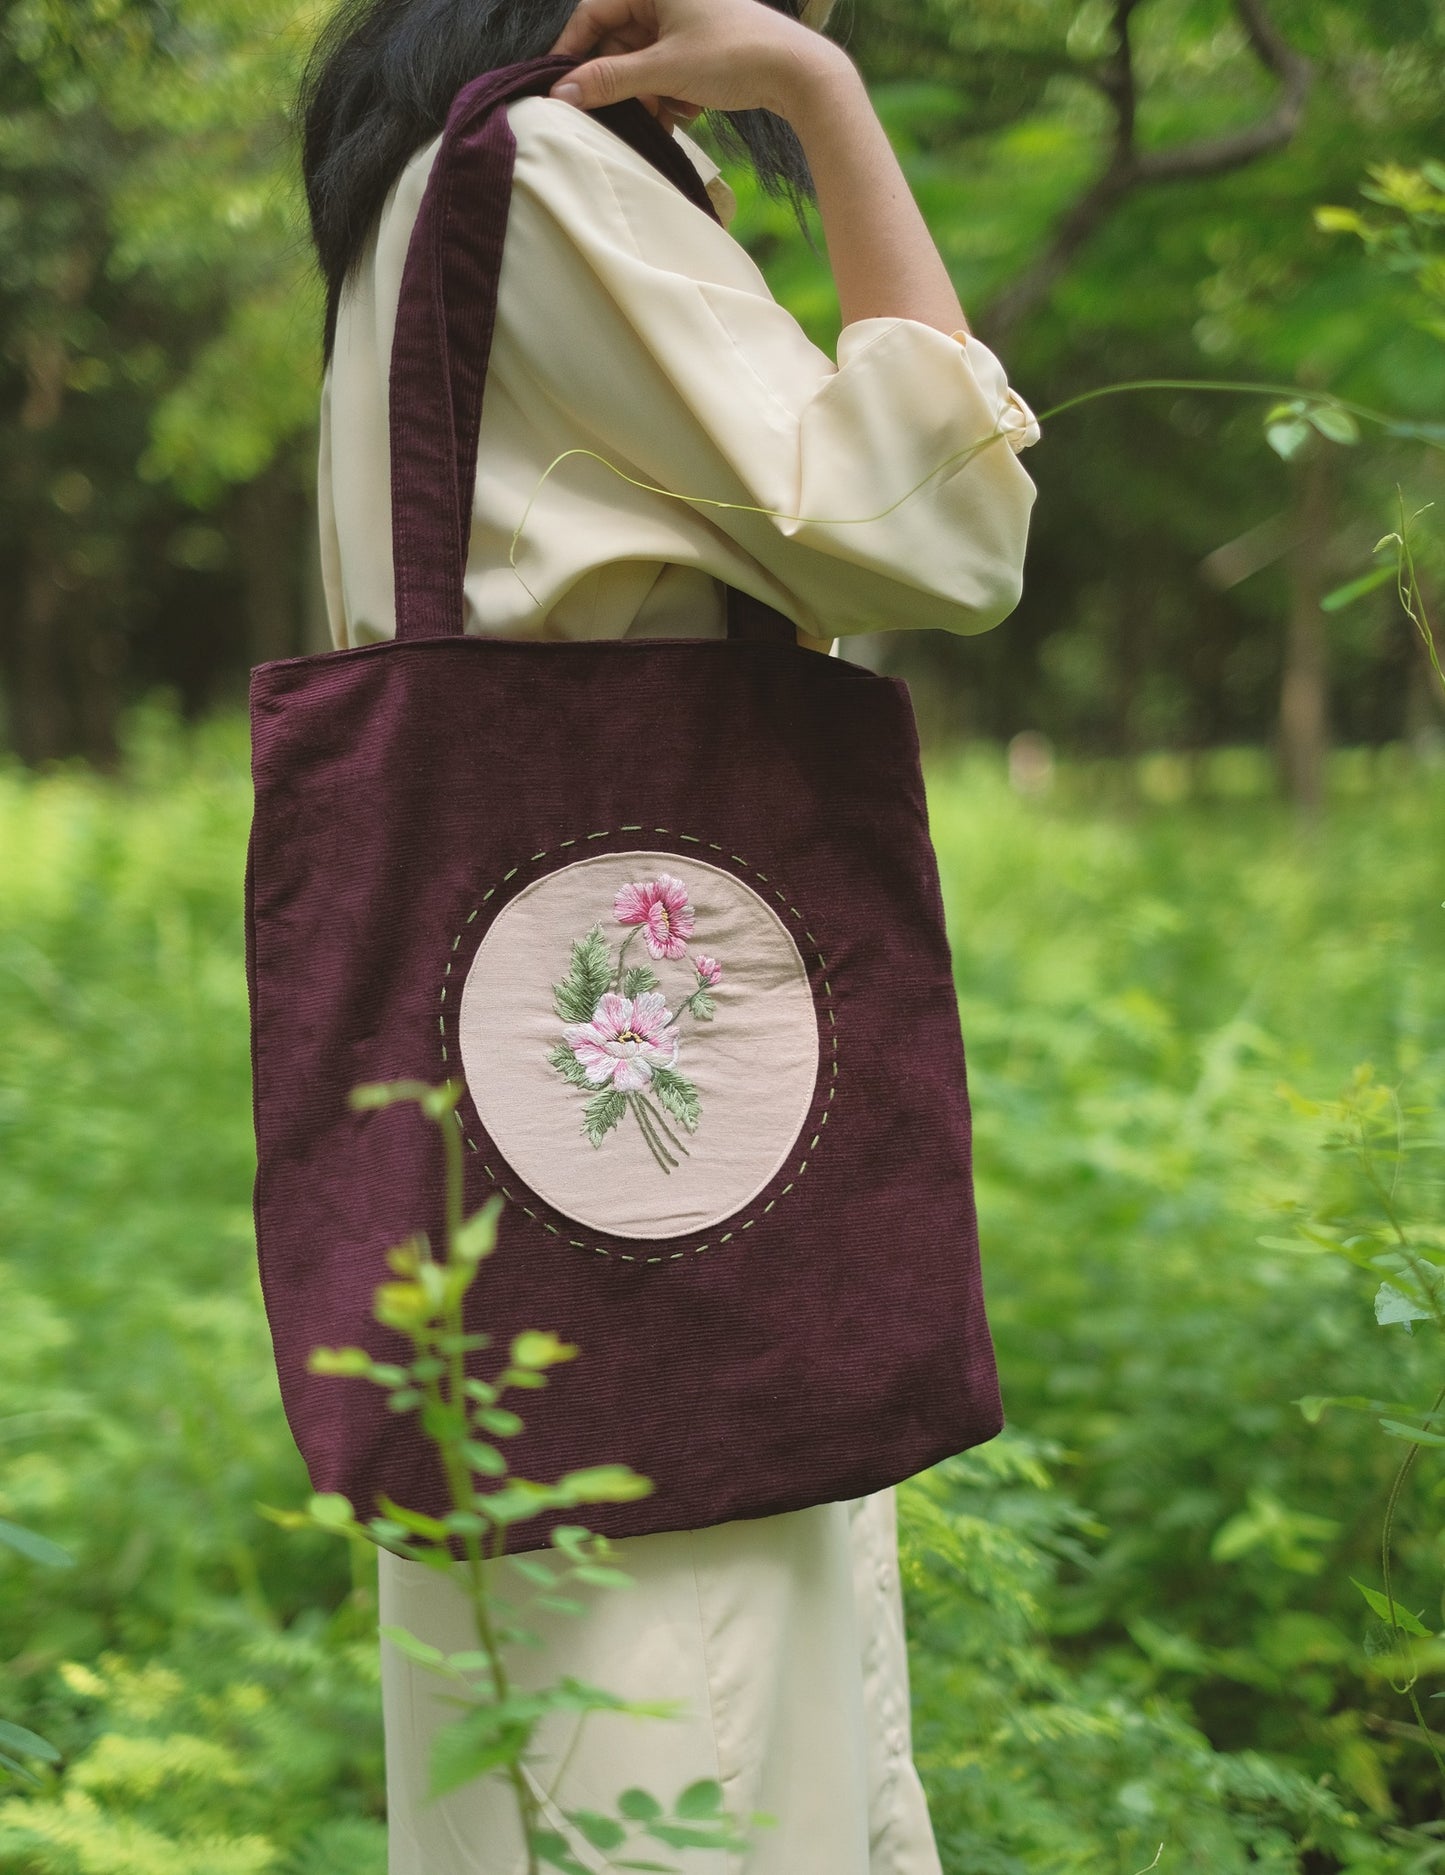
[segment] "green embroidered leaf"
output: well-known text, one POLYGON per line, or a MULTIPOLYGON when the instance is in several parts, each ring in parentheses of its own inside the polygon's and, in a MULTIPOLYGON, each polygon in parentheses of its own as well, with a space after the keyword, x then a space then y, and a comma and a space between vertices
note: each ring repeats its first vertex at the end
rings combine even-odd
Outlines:
POLYGON ((613 973, 612 955, 599 924, 594 926, 585 938, 573 943, 569 976, 554 987, 555 1006, 558 1017, 567 1022, 583 1023, 590 1021, 601 998, 609 989, 613 973))
POLYGON ((708 989, 700 987, 689 1000, 692 1011, 697 1019, 703 1021, 712 1021, 716 1012, 716 1002, 708 989))
POLYGON ((585 1068, 570 1048, 564 1043, 559 1043, 549 1052, 548 1059, 551 1065, 560 1073, 569 1084, 580 1087, 588 1087, 593 1085, 587 1081, 585 1068))
POLYGON ((584 1125, 588 1139, 594 1148, 599 1148, 607 1134, 620 1123, 627 1111, 626 1095, 613 1088, 607 1088, 588 1102, 584 1112, 584 1125))
POLYGON ((644 993, 657 991, 660 986, 659 979, 648 965, 639 965, 628 969, 624 976, 623 992, 630 1000, 644 993))
POLYGON ((694 1085, 674 1069, 653 1068, 651 1088, 661 1105, 680 1122, 689 1133, 696 1132, 700 1119, 700 1098, 694 1085))

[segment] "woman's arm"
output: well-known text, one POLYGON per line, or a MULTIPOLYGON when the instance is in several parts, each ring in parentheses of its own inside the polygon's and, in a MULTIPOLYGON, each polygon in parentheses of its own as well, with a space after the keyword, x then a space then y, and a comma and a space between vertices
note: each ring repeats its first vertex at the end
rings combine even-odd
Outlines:
POLYGON ((845 326, 870 317, 905 317, 952 335, 969 331, 962 306, 854 65, 839 45, 758 0, 582 0, 553 50, 580 58, 593 55, 553 87, 552 95, 587 109, 639 96, 664 116, 686 120, 700 109, 771 109, 794 125, 817 184, 818 203, 845 326))

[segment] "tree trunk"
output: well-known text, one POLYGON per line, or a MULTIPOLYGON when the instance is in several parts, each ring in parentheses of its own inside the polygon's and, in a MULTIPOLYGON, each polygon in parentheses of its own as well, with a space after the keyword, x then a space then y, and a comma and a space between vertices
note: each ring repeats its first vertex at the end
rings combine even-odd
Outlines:
POLYGON ((32 542, 18 600, 15 641, 12 733, 21 761, 34 766, 70 753, 70 715, 62 676, 59 631, 63 595, 49 557, 32 542))
POLYGON ((248 654, 251 666, 298 654, 302 648, 302 626, 297 557, 296 499, 283 469, 274 465, 240 492, 237 513, 237 540, 244 579, 248 654))
POLYGON ((1293 465, 1294 544, 1288 556, 1289 601, 1279 719, 1279 755, 1286 793, 1301 811, 1310 816, 1319 815, 1325 801, 1325 770, 1329 746, 1327 621, 1319 603, 1326 589, 1325 557, 1330 534, 1332 502, 1332 448, 1317 438, 1307 455, 1293 465))

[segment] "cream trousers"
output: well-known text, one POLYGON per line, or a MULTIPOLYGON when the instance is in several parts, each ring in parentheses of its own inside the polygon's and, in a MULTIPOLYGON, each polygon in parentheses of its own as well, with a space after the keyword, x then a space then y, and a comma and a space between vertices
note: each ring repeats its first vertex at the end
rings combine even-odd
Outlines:
MULTIPOLYGON (((638 1844, 637 1859, 671 1863, 688 1875, 941 1875, 925 1800, 911 1757, 908 1685, 893 1497, 891 1493, 706 1530, 630 1539, 615 1545, 633 1588, 581 1591, 585 1615, 531 1613, 526 1621, 542 1645, 511 1656, 519 1684, 537 1687, 568 1675, 630 1699, 677 1701, 682 1716, 664 1721, 605 1714, 584 1721, 558 1715, 543 1730, 530 1774, 554 1824, 564 1809, 609 1810, 622 1790, 641 1785, 667 1804, 696 1779, 717 1778, 734 1814, 769 1813, 776 1823, 755 1833, 747 1855, 731 1857, 638 1844)), ((517 1875, 524 1865, 506 1788, 489 1778, 432 1803, 425 1798, 429 1740, 452 1712, 445 1683, 383 1642, 382 1661, 392 1875, 517 1875)), ((382 1552, 379 1618, 449 1652, 474 1647, 465 1600, 447 1578, 382 1552)), ((611 1864, 578 1841, 578 1862, 601 1873, 611 1864)))

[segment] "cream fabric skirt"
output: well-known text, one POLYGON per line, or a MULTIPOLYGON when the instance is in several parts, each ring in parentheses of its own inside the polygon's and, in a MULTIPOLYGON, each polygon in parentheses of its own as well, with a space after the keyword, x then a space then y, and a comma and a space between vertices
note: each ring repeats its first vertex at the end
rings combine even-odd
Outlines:
MULTIPOLYGON (((540 1686, 567 1674, 628 1698, 677 1701, 682 1716, 664 1721, 612 1715, 555 1719, 542 1734, 531 1776, 554 1824, 563 1809, 610 1809, 623 1789, 640 1785, 667 1803, 698 1778, 717 1778, 733 1814, 767 1813, 776 1818, 741 1859, 675 1850, 639 1858, 672 1862, 687 1875, 941 1875, 925 1799, 911 1757, 908 1685, 893 1497, 892 1493, 704 1530, 631 1539, 615 1545, 633 1588, 581 1592, 585 1615, 532 1614, 527 1623, 543 1644, 511 1656, 519 1684, 540 1686)), ((391 1875, 515 1875, 523 1867, 516 1824, 503 1787, 488 1779, 430 1804, 425 1797, 428 1750, 435 1727, 453 1715, 444 1682, 382 1643, 391 1875)), ((380 1558, 380 1619, 450 1652, 473 1646, 464 1599, 446 1578, 383 1552, 380 1558)), ((603 1872, 606 1861, 579 1842, 581 1865, 603 1872)))

